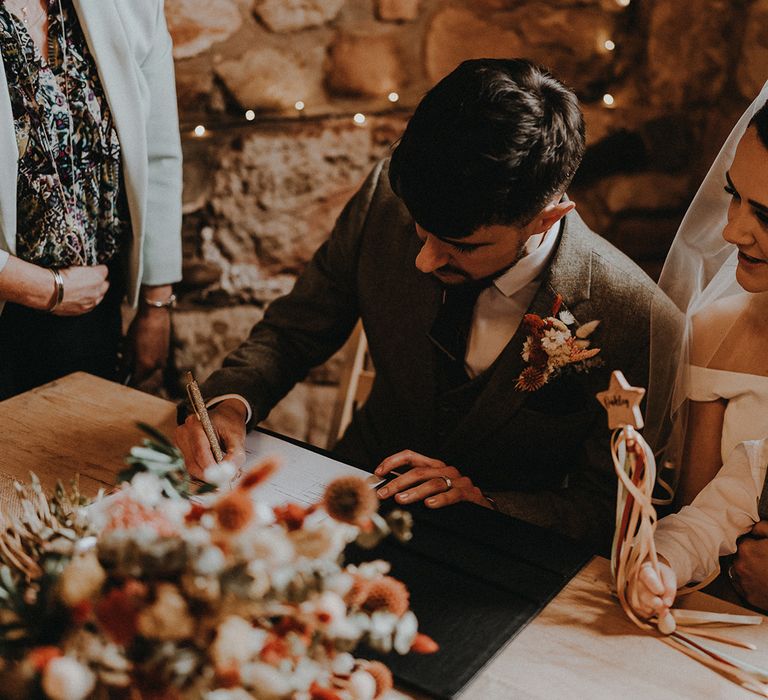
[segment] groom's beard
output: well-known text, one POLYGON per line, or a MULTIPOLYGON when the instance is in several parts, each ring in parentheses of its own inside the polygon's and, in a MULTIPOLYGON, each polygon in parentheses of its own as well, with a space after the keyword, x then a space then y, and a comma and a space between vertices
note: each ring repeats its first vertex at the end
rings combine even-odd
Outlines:
POLYGON ((443 285, 449 287, 465 284, 476 285, 482 287, 489 287, 499 278, 526 256, 525 247, 525 242, 518 249, 515 259, 512 263, 493 273, 484 277, 477 279, 470 276, 466 271, 451 265, 445 265, 433 272, 433 273, 443 285), (442 274, 448 274, 455 277, 460 277, 460 280, 448 282, 440 278, 442 274))

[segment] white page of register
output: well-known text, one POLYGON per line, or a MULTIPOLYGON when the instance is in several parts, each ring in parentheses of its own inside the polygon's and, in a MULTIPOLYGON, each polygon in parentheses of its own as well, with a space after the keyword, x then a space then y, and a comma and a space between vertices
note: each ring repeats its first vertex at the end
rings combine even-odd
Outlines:
POLYGON ((246 458, 245 471, 252 469, 264 460, 272 458, 278 461, 279 467, 275 474, 266 482, 257 488, 258 500, 270 506, 282 505, 291 502, 304 506, 315 504, 321 501, 326 487, 334 479, 344 476, 356 476, 367 480, 373 489, 382 479, 364 471, 275 436, 256 430, 248 433, 245 444, 246 458))

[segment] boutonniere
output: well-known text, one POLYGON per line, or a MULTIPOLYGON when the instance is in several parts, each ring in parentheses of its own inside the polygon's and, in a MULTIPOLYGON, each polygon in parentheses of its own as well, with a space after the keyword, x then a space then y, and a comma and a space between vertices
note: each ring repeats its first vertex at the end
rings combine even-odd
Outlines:
POLYGON ((569 311, 561 310, 562 296, 557 294, 550 317, 543 318, 535 314, 526 314, 522 322, 528 334, 523 346, 522 358, 528 365, 520 374, 516 383, 516 389, 529 392, 536 391, 568 368, 578 372, 587 371, 591 368, 602 364, 601 359, 592 359, 600 353, 600 348, 590 347, 589 337, 600 324, 600 320, 593 320, 572 330, 575 319, 569 311))

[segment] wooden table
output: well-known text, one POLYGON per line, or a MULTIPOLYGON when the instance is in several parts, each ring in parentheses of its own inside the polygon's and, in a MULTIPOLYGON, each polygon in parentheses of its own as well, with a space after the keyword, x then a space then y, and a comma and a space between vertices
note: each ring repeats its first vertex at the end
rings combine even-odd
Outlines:
MULTIPOLYGON (((757 698, 633 626, 610 595, 608 561, 597 557, 581 571, 526 629, 510 642, 462 694, 461 700, 514 700, 573 698, 676 700, 683 698, 757 698)), ((37 473, 47 488, 80 472, 82 492, 91 495, 114 482, 114 475, 122 468, 124 454, 142 439, 135 420, 149 422, 171 435, 174 424, 174 404, 85 374, 76 374, 0 403, 3 444, 0 453, 0 480, 26 479, 30 469, 37 473)), ((728 653, 768 668, 768 622, 763 625, 728 629, 727 635, 758 644, 758 652, 727 647, 728 653)), ((683 606, 697 609, 747 613, 739 607, 699 593, 684 598, 683 606)))

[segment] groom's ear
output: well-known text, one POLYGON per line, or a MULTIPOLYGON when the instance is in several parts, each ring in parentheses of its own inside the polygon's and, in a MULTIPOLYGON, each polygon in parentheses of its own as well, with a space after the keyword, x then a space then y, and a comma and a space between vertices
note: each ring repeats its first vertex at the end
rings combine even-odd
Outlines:
POLYGON ((564 201, 554 202, 546 206, 529 224, 527 228, 530 230, 530 235, 534 235, 548 231, 555 224, 567 214, 575 209, 575 203, 569 199, 564 201))

